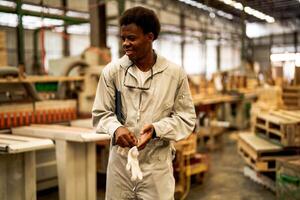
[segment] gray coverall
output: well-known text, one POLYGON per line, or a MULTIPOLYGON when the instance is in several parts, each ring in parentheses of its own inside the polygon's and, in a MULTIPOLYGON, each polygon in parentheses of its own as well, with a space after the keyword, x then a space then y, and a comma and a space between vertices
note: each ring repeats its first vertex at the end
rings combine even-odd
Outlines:
POLYGON ((104 68, 100 77, 92 112, 93 120, 93 125, 97 130, 98 133, 107 133, 111 135, 113 140, 115 130, 121 126, 125 126, 135 134, 137 138, 142 127, 146 124, 152 123, 155 129, 157 138, 151 140, 144 149, 140 151, 139 158, 140 167, 143 173, 143 180, 131 181, 131 174, 126 169, 127 157, 117 153, 117 146, 112 144, 109 157, 107 173, 106 200, 123 200, 132 199, 155 200, 169 200, 174 198, 175 181, 173 175, 172 158, 173 148, 172 141, 176 141, 187 137, 193 130, 195 123, 196 116, 188 84, 188 80, 183 68, 167 60, 163 57, 158 55, 157 60, 152 69, 152 73, 146 79, 143 85, 139 83, 132 69, 135 67, 126 55, 116 61, 110 63, 104 68), (122 105, 122 111, 124 123, 123 125, 118 121, 115 112, 115 91, 116 87, 121 93, 122 105))

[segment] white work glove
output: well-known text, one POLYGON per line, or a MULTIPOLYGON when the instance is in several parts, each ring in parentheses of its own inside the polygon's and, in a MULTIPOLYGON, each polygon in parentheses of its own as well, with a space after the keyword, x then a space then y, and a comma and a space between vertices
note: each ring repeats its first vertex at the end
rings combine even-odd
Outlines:
POLYGON ((131 175, 132 173, 131 180, 134 181, 138 178, 140 180, 144 179, 143 178, 143 175, 139 166, 138 156, 139 154, 138 150, 136 146, 133 146, 128 152, 128 159, 126 167, 126 168, 129 172, 131 169, 131 175))

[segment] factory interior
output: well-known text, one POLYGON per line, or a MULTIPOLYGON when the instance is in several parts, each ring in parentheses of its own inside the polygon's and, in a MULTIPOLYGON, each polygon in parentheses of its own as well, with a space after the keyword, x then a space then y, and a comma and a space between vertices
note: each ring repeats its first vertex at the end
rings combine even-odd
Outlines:
POLYGON ((0 200, 106 200, 107 167, 113 142, 110 134, 100 134, 98 128, 92 122, 92 110, 96 94, 97 87, 103 71, 109 63, 117 60, 124 55, 120 33, 119 19, 126 10, 137 6, 141 6, 153 10, 158 17, 161 27, 159 36, 153 43, 154 52, 181 67, 186 74, 192 101, 196 116, 194 129, 189 136, 177 141, 168 141, 176 150, 172 163, 175 184, 174 189, 174 200, 300 200, 300 0, 32 0, 0 0, 0 200))

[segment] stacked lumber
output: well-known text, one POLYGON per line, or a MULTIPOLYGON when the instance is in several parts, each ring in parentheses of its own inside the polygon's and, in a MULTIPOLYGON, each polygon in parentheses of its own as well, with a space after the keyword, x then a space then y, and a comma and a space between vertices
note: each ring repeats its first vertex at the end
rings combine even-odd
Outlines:
POLYGON ((282 94, 282 98, 284 103, 285 108, 291 110, 295 110, 300 109, 300 86, 285 86, 281 89, 283 90, 282 94))
POLYGON ((2 66, 6 66, 8 65, 7 60, 7 55, 6 40, 6 33, 2 31, 0 33, 0 67, 2 66))

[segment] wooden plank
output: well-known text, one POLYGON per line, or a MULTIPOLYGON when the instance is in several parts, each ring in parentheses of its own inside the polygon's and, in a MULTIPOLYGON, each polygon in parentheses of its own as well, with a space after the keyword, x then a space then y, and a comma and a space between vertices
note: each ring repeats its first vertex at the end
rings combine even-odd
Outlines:
POLYGON ((36 179, 35 156, 35 152, 31 152, 25 152, 24 155, 24 184, 25 200, 36 200, 36 179))
POLYGON ((76 199, 78 200, 83 199, 87 199, 87 190, 86 185, 87 187, 86 166, 87 162, 86 161, 86 144, 78 143, 72 143, 72 145, 74 149, 74 158, 73 158, 76 163, 74 167, 74 175, 76 175, 75 186, 74 190, 76 191, 76 199))
POLYGON ((95 130, 84 128, 70 127, 55 125, 33 125, 31 126, 14 128, 12 129, 12 133, 18 135, 24 135, 28 136, 37 137, 49 138, 54 139, 54 140, 59 139, 77 142, 86 142, 93 141, 106 140, 111 138, 108 134, 96 134, 95 130))
POLYGON ((0 199, 3 200, 8 200, 7 188, 8 186, 7 182, 9 178, 7 172, 7 165, 8 155, 6 155, 0 154, 0 181, 0 199))
POLYGON ((53 141, 49 139, 42 139, 26 137, 13 135, 7 134, 0 134, 0 143, 3 148, 1 148, 3 153, 17 153, 35 150, 41 149, 50 148, 54 146, 53 141))
POLYGON ((88 143, 90 144, 86 144, 87 151, 86 152, 87 165, 86 168, 86 175, 87 181, 86 179, 87 185, 86 184, 87 190, 87 194, 86 199, 91 200, 95 200, 97 199, 96 180, 96 175, 95 177, 96 171, 96 144, 92 143, 88 143))
POLYGON ((244 142, 250 146, 257 152, 275 152, 283 149, 279 146, 269 142, 261 138, 256 136, 255 134, 243 133, 244 134, 239 134, 240 139, 244 142))
POLYGON ((43 139, 32 137, 21 136, 17 135, 7 134, 0 134, 0 138, 2 142, 2 139, 6 139, 18 142, 25 142, 38 141, 43 140, 43 139))
POLYGON ((58 178, 59 190, 59 199, 62 200, 69 200, 73 199, 75 200, 76 198, 74 187, 75 182, 74 171, 74 164, 75 166, 74 159, 74 155, 71 154, 73 153, 70 148, 71 148, 69 143, 63 140, 56 140, 56 151, 57 165, 57 169, 59 180, 58 178))
POLYGON ((22 79, 18 78, 0 78, 0 83, 25 83, 48 82, 62 82, 79 81, 84 81, 84 77, 80 76, 27 76, 27 77, 22 79))
POLYGON ((292 111, 291 112, 285 111, 286 112, 278 111, 271 111, 270 114, 284 118, 288 120, 296 121, 300 122, 300 114, 298 117, 296 112, 294 115, 292 111))
POLYGON ((7 172, 9 179, 7 182, 7 190, 8 200, 18 200, 24 198, 25 198, 25 193, 24 189, 25 184, 24 179, 24 156, 23 152, 18 154, 10 155, 8 160, 7 161, 8 164, 6 173, 7 172))
POLYGON ((85 119, 73 120, 70 122, 71 126, 74 127, 91 128, 93 128, 92 124, 92 120, 90 117, 89 119, 85 119))

